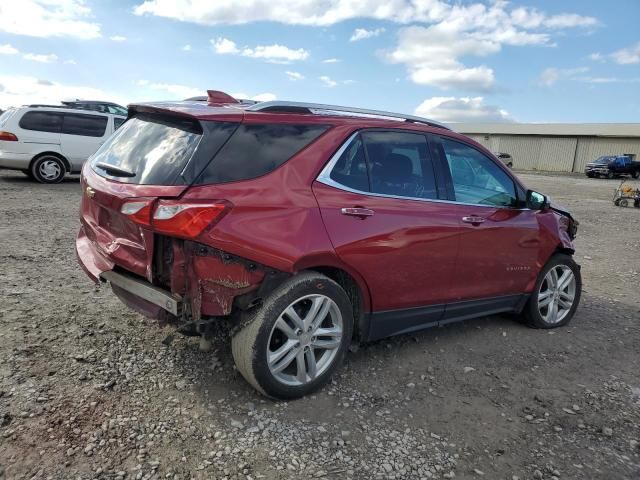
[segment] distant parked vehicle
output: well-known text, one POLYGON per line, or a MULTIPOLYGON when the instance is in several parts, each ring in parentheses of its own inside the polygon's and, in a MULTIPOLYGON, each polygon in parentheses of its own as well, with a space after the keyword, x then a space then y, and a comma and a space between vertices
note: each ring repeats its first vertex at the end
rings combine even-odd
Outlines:
POLYGON ((62 101, 61 103, 68 107, 96 111, 102 113, 108 113, 118 115, 127 116, 127 108, 118 104, 110 102, 87 100, 78 100, 72 101, 62 101))
POLYGON ((624 155, 620 156, 610 155, 608 156, 602 156, 593 162, 588 163, 585 168, 585 173, 588 178, 599 177, 606 177, 611 179, 623 175, 629 175, 635 178, 640 178, 640 162, 634 161, 628 156, 624 155))
POLYGON ((499 152, 494 152, 494 155, 503 163, 510 168, 513 168, 513 159, 511 155, 507 153, 499 152))
POLYGON ((80 172, 83 164, 127 118, 123 116, 56 106, 32 105, 8 110, 0 116, 0 169, 19 170, 40 183, 59 183, 67 173, 80 172))

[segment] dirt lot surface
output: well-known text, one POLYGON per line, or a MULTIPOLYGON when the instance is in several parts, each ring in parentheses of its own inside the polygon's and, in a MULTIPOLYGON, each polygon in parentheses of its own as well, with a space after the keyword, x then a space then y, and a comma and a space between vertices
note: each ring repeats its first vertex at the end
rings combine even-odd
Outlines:
POLYGON ((573 210, 581 222, 576 256, 583 269, 584 298, 572 325, 552 331, 531 330, 507 317, 490 317, 356 347, 332 383, 315 395, 292 403, 266 401, 249 387, 234 368, 228 341, 216 341, 213 352, 199 352, 198 340, 177 336, 172 343, 162 341, 171 332, 126 309, 107 288, 95 288, 76 264, 74 248, 80 190, 76 177, 54 186, 33 184, 19 173, 0 173, 0 478, 104 479, 183 478, 277 479, 294 478, 412 479, 417 478, 560 479, 640 479, 640 209, 614 207, 609 197, 618 182, 580 177, 522 174, 523 180, 573 210))

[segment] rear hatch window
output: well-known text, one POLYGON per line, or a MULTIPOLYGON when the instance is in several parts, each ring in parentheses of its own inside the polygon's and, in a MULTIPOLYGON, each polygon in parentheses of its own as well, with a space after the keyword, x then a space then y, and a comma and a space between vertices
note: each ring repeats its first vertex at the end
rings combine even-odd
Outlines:
POLYGON ((315 140, 330 127, 325 125, 309 124, 240 124, 231 122, 201 121, 191 118, 144 113, 140 113, 123 124, 94 155, 91 161, 92 169, 101 176, 123 183, 146 185, 167 185, 216 184, 251 179, 270 173, 315 140))
POLYGON ((199 122, 194 119, 178 117, 168 117, 149 114, 140 114, 126 121, 105 143, 93 156, 91 164, 94 171, 100 175, 122 183, 146 185, 186 185, 191 183, 196 176, 190 171, 195 168, 200 173, 199 165, 206 164, 235 129, 236 124, 224 122, 199 122), (192 159, 196 160, 191 169, 187 169, 192 159))

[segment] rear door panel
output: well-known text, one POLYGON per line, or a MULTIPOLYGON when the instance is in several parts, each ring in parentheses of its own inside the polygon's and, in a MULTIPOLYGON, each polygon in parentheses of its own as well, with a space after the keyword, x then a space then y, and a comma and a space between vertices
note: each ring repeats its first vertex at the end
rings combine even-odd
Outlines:
POLYGON ((447 213, 448 204, 436 202, 377 197, 347 192, 315 181, 313 187, 328 234, 340 259, 360 273, 365 279, 370 289, 373 311, 380 311, 409 308, 444 303, 451 299, 451 288, 455 275, 455 265, 458 248, 457 234, 460 224, 447 213), (373 210, 374 215, 363 220, 359 218, 342 214, 341 208, 357 206, 373 210))

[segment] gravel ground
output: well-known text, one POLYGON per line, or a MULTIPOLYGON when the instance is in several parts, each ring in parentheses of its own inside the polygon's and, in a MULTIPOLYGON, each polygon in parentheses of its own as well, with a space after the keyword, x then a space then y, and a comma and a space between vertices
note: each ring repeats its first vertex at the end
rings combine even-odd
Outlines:
POLYGON ((576 255, 583 268, 584 292, 582 304, 570 326, 552 331, 531 330, 505 316, 485 318, 356 347, 332 383, 314 396, 290 403, 265 400, 249 387, 234 368, 228 341, 215 341, 212 352, 199 352, 198 340, 176 336, 126 309, 107 288, 95 288, 77 265, 73 248, 80 194, 77 177, 55 186, 33 184, 18 172, 0 174, 0 238, 2 243, 0 285, 0 478, 104 479, 185 478, 274 479, 297 478, 409 479, 420 478, 559 479, 639 479, 640 470, 640 210, 615 208, 609 198, 617 182, 572 176, 521 174, 528 184, 547 193, 574 211, 581 223, 576 255))

